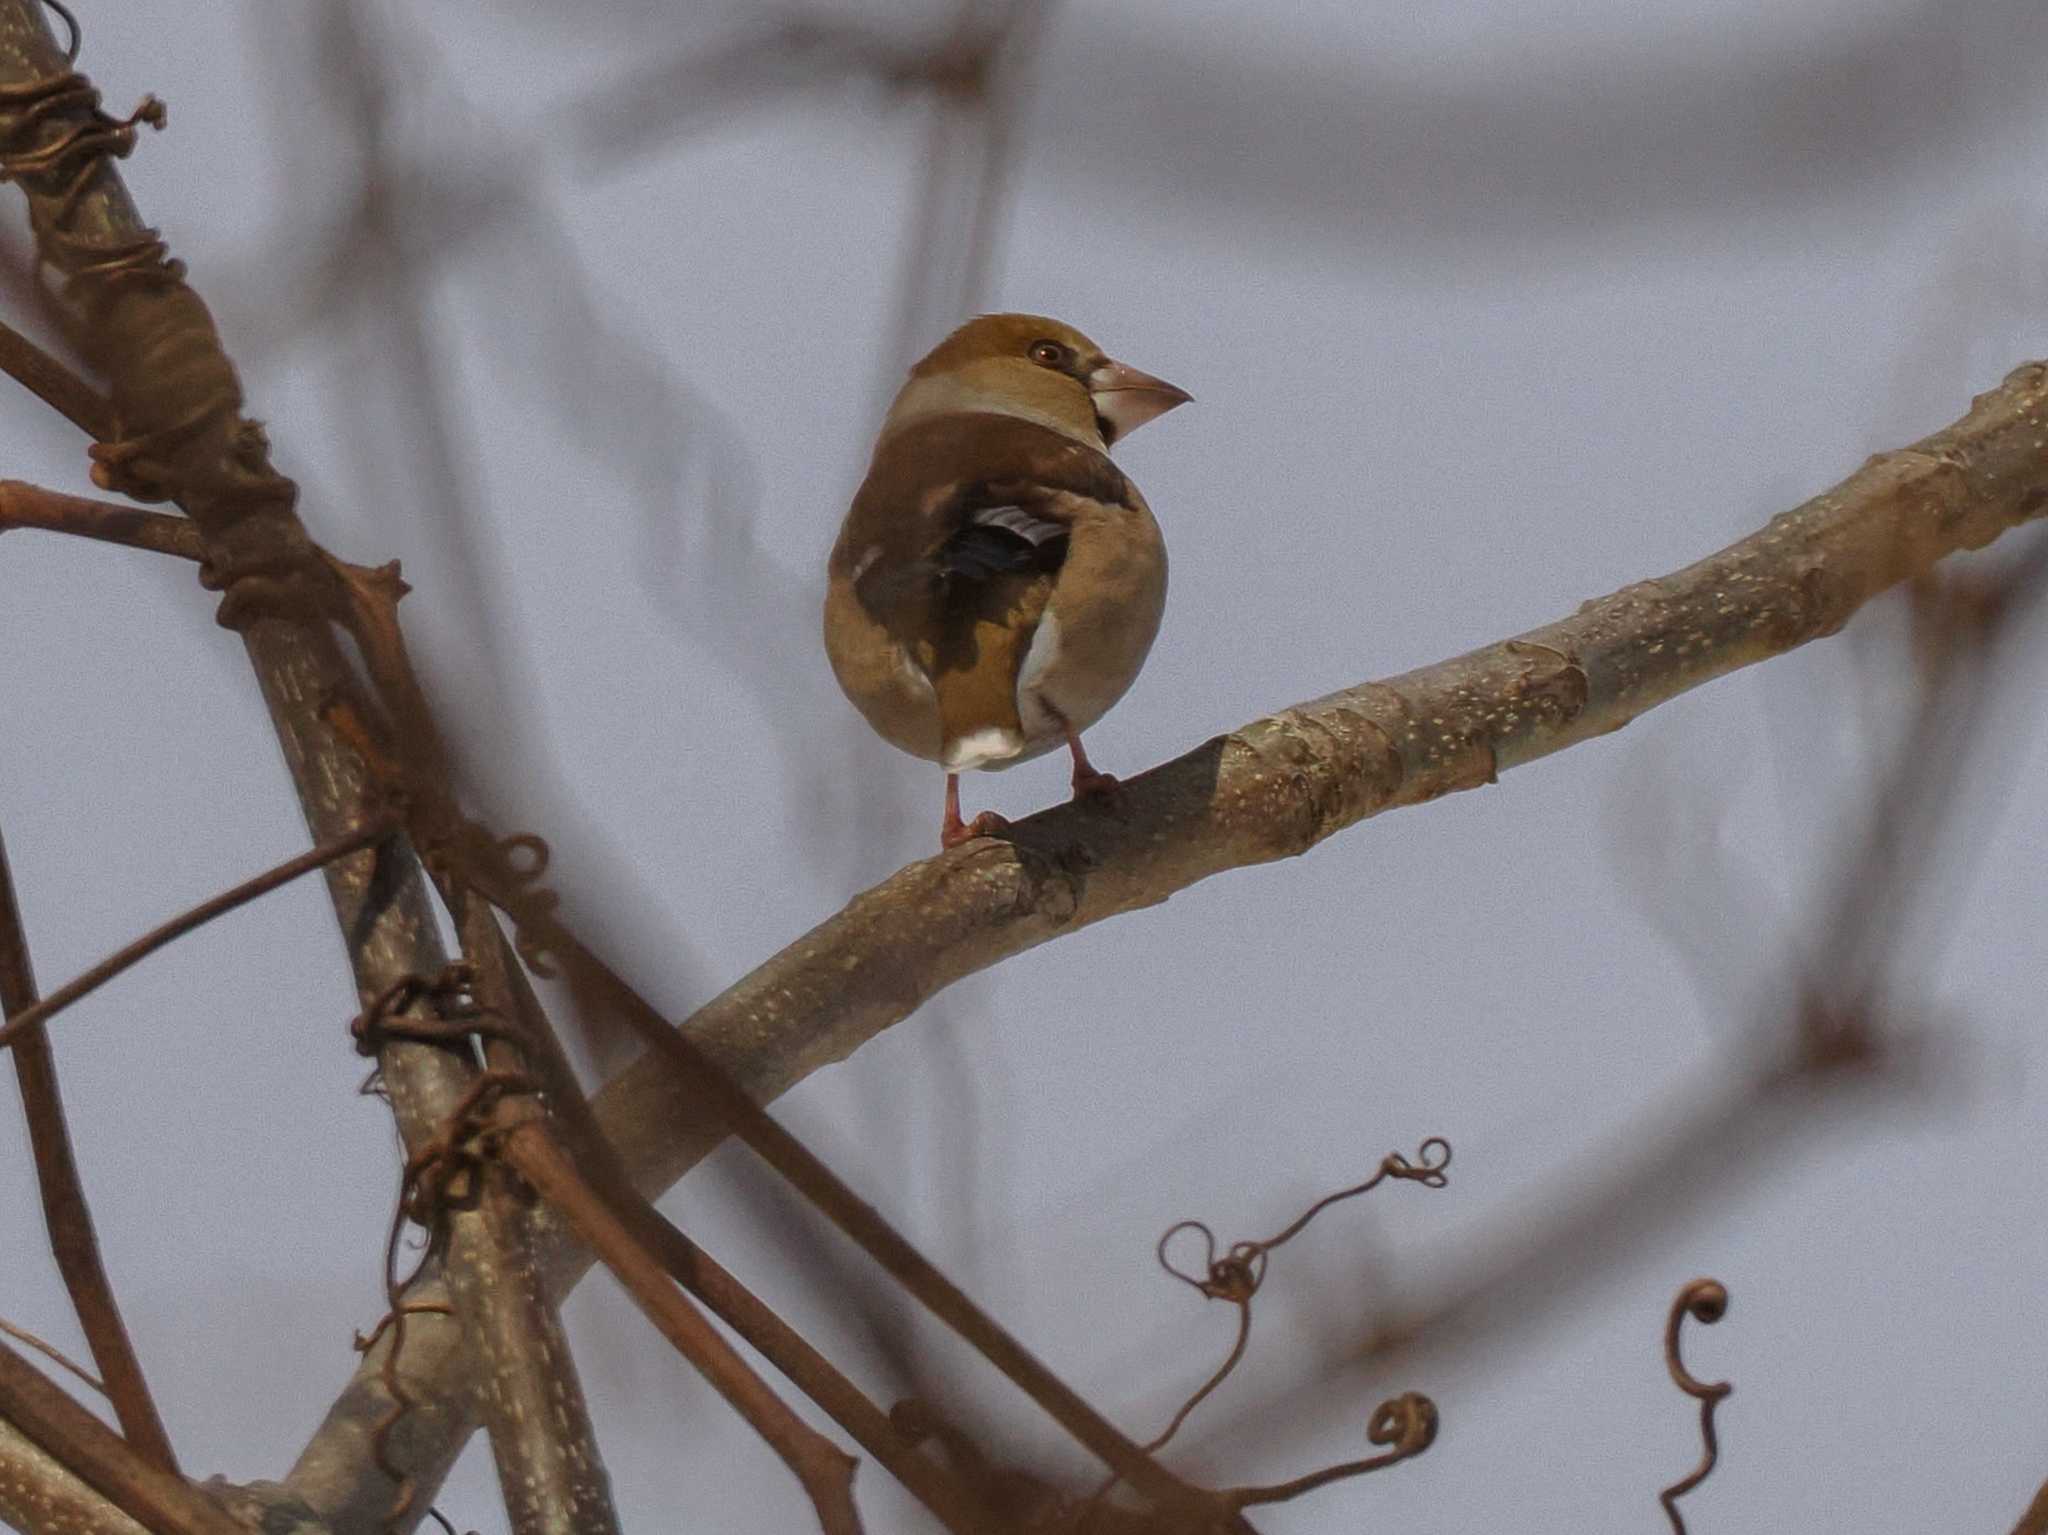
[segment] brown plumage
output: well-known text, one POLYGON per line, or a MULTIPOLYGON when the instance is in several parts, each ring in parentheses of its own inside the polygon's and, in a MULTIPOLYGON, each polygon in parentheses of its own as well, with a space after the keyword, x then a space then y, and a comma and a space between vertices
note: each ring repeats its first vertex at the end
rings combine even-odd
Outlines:
POLYGON ((845 519, 828 567, 824 641, 840 686, 885 740, 948 768, 945 845, 1002 824, 986 813, 969 826, 958 819, 956 773, 969 768, 1000 769, 1064 743, 1074 752, 1076 792, 1101 792, 1115 783, 1089 766, 1078 736, 1127 690, 1157 633, 1167 580, 1164 544, 1143 498, 1106 456, 1111 441, 1188 398, 1181 390, 1105 357, 1087 337, 1046 317, 998 314, 962 326, 916 366, 888 414, 868 473, 845 519))

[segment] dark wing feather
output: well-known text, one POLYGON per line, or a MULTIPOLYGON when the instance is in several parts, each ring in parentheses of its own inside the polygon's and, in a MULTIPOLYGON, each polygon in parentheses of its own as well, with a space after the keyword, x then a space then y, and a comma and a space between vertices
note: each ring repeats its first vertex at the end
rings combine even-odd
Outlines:
POLYGON ((1066 553, 1067 527, 1061 522, 1035 514, 1018 504, 1004 504, 970 511, 966 523, 943 543, 933 559, 943 579, 984 582, 1000 574, 1047 574, 1058 569, 1066 553))

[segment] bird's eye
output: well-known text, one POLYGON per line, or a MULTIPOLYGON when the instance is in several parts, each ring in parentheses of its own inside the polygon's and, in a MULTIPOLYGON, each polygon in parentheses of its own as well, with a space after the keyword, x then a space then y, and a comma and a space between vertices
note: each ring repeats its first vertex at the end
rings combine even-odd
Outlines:
POLYGON ((1029 357, 1038 364, 1050 367, 1057 367, 1064 364, 1069 354, 1067 348, 1056 342, 1049 340, 1041 340, 1032 344, 1029 350, 1029 357))

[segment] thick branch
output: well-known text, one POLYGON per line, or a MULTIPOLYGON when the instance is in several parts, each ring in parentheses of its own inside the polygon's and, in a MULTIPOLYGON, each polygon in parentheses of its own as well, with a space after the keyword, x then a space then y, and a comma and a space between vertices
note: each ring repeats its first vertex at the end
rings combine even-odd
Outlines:
MULTIPOLYGON (((862 896, 690 1016, 683 1032, 762 1103, 912 1012, 942 987, 1072 929, 1154 903, 1212 873, 1296 854, 1364 817, 1491 782, 1497 773, 1609 732, 1686 690, 1837 631, 1862 603, 1957 551, 1981 547, 2048 508, 2048 446, 2038 424, 2048 397, 2048 364, 2023 365, 1952 426, 1906 449, 1875 458, 1840 484, 1732 546, 1670 576, 1628 587, 1551 626, 1381 682, 1368 683, 1267 716, 1126 783, 1114 809, 1067 805, 1016 823, 1009 841, 981 841, 911 866, 862 896)), ((643 1194, 666 1190, 712 1147, 710 1134, 660 1053, 651 1051, 595 1095, 594 1109, 643 1194)), ((360 1437, 361 1370, 305 1452, 332 1479, 350 1475, 347 1446, 360 1437)), ((461 1390, 468 1365, 451 1351, 420 1365, 420 1390, 444 1398, 461 1390)), ((550 1281, 565 1291, 589 1268, 589 1254, 566 1243, 551 1255, 550 1281)), ((452 1461, 461 1437, 430 1445, 422 1435, 416 1453, 439 1466, 452 1461)))
POLYGON ((146 1529, 8 1422, 0 1418, 0 1523, 29 1535, 60 1532, 64 1535, 150 1535, 146 1529))
MULTIPOLYGON (((167 1472, 178 1472, 175 1456, 124 1323, 104 1264, 66 1123, 55 1058, 44 1029, 37 1025, 18 1038, 13 1053, 51 1248, 124 1433, 139 1454, 167 1472)), ((32 967, 6 857, 4 842, 0 842, 0 1014, 17 1015, 37 1001, 32 967)))
POLYGON ((74 1474, 144 1526, 163 1535, 244 1535, 234 1521, 178 1476, 154 1466, 19 1355, 0 1344, 0 1415, 74 1474))
MULTIPOLYGON (((2029 363, 1977 400, 1964 419, 1908 448, 1874 458, 1845 481, 1728 548, 1667 577, 1633 584, 1550 626, 1384 681, 1366 683, 1259 719, 1124 784, 1115 806, 1065 805, 1017 823, 1006 840, 982 840, 911 866, 864 894, 696 1012, 682 1029, 760 1101, 769 1100, 903 1018, 944 986, 1055 937, 1149 904, 1221 871, 1295 855, 1366 817, 1493 782, 1496 774, 1612 731, 1686 690, 1836 631, 1869 599, 1959 550, 1978 548, 2048 508, 2048 364, 2029 363)), ((671 1071, 650 1051, 594 1098, 602 1122, 643 1190, 667 1188, 708 1149, 671 1071)))
MULTIPOLYGON (((363 761, 328 717, 375 718, 324 616, 338 607, 340 574, 320 557, 294 511, 297 488, 272 466, 262 427, 243 416, 240 385, 208 312, 155 232, 143 223, 112 164, 134 144, 134 127, 99 112, 97 97, 54 45, 38 0, 0 0, 0 170, 25 189, 39 258, 61 282, 63 306, 84 353, 107 381, 115 439, 94 446, 94 482, 144 500, 173 499, 198 527, 209 575, 227 591, 220 618, 243 635, 315 842, 329 842, 372 819, 373 786, 363 761)), ((470 1346, 486 1353, 485 1412, 513 1411, 526 1400, 550 1400, 555 1409, 544 1430, 562 1455, 528 1465, 515 1447, 535 1440, 501 1413, 491 1420, 514 1528, 607 1529, 615 1526, 579 1390, 519 1219, 504 1199, 487 1198, 482 1209, 454 1216, 449 1272, 459 1294, 470 1346), (500 1387, 524 1376, 521 1402, 508 1401, 500 1387)), ((330 865, 328 883, 364 1005, 406 977, 435 974, 443 961, 431 911, 411 850, 397 845, 330 865)), ((459 1100, 471 1065, 453 1051, 395 1043, 380 1060, 408 1144, 459 1100)), ((413 1461, 411 1435, 386 1434, 379 1442, 411 1484, 445 1471, 445 1460, 413 1461)), ((386 1509, 398 1489, 371 1458, 369 1474, 347 1478, 350 1499, 381 1485, 386 1509)), ((426 1438, 467 1428, 461 1414, 434 1413, 426 1438)), ((414 1331, 441 1331, 424 1319, 414 1331)))

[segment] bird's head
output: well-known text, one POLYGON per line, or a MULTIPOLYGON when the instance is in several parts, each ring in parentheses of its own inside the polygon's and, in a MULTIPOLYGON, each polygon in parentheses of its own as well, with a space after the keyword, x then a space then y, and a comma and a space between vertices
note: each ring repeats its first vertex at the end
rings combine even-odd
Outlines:
POLYGON ((1031 419, 1087 444, 1105 449, 1133 430, 1191 398, 1184 390, 1107 356, 1089 337, 1054 319, 1028 314, 998 314, 979 316, 960 327, 915 365, 889 413, 883 434, 931 415, 970 411, 990 412, 1031 419))

